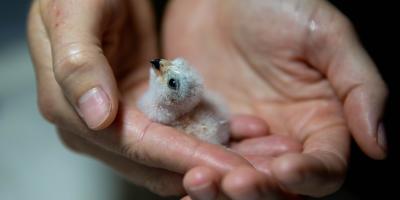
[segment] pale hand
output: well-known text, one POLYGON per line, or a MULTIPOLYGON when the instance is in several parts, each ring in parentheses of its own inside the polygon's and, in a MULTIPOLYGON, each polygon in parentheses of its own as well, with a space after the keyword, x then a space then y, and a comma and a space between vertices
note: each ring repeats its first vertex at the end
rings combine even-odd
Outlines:
POLYGON ((223 95, 234 113, 243 113, 257 116, 268 122, 271 136, 240 140, 231 147, 240 153, 268 177, 264 179, 250 170, 233 171, 224 177, 207 168, 200 168, 188 173, 186 177, 200 177, 197 182, 185 181, 185 188, 191 196, 201 199, 222 193, 233 199, 245 199, 251 196, 264 196, 257 188, 263 188, 267 191, 280 190, 291 193, 318 196, 327 195, 337 190, 344 180, 348 162, 349 152, 350 132, 364 151, 373 158, 380 159, 385 156, 385 146, 383 126, 380 121, 387 92, 385 85, 371 60, 358 41, 348 20, 337 10, 325 1, 319 0, 300 1, 288 0, 258 0, 242 1, 238 0, 216 1, 174 0, 168 8, 163 29, 163 50, 166 58, 185 57, 203 74, 207 86, 223 95), (280 144, 286 150, 275 153, 280 144), (200 191, 198 185, 209 185, 200 191))

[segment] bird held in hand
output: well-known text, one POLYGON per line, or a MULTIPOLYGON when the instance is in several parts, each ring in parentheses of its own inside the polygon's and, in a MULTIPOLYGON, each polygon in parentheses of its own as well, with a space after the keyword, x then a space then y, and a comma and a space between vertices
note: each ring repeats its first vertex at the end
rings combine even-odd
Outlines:
POLYGON ((139 99, 138 106, 141 111, 149 117, 152 121, 172 126, 181 130, 188 134, 193 135, 202 140, 216 144, 223 144, 229 141, 229 127, 227 110, 224 105, 216 96, 204 91, 203 81, 199 74, 182 58, 178 58, 171 61, 164 59, 156 59, 151 61, 152 67, 150 70, 149 87, 142 97, 139 99))

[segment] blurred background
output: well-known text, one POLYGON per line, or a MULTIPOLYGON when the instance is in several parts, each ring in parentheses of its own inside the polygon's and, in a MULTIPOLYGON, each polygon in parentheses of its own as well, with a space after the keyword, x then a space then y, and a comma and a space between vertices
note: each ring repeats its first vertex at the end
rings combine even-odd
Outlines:
MULTIPOLYGON (((137 188, 123 180, 109 168, 97 161, 87 157, 73 153, 66 149, 57 138, 54 128, 41 117, 36 106, 36 97, 35 78, 27 47, 25 36, 25 23, 30 1, 26 0, 10 1, 5 0, 0 5, 0 200, 48 200, 53 199, 64 200, 161 199, 143 189, 137 188)), ((398 64, 394 51, 389 51, 390 47, 396 47, 394 39, 394 29, 399 25, 398 16, 394 16, 396 12, 389 11, 393 6, 387 1, 380 3, 373 1, 332 0, 332 2, 352 20, 360 36, 361 40, 379 67, 379 69, 387 83, 391 92, 384 119, 388 135, 389 147, 389 157, 384 161, 374 161, 366 158, 353 143, 353 152, 348 177, 342 189, 337 193, 323 199, 388 199, 393 195, 397 195, 395 183, 399 180, 398 166, 399 156, 399 129, 395 116, 398 110, 396 105, 399 101, 398 94, 399 90, 394 71, 398 64)), ((156 4, 157 9, 162 8, 166 1, 156 4)))

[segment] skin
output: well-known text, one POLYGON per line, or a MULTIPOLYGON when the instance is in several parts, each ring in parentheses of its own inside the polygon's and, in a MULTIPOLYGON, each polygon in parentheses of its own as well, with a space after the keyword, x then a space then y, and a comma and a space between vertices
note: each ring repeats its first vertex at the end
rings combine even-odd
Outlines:
POLYGON ((136 101, 147 85, 148 70, 150 65, 148 61, 159 56, 156 52, 156 42, 150 6, 147 1, 102 1, 96 0, 80 1, 76 0, 60 1, 43 0, 33 2, 29 16, 28 27, 29 45, 37 77, 39 109, 45 118, 56 126, 61 139, 72 150, 92 156, 106 163, 118 171, 135 184, 143 186, 160 195, 184 195, 182 184, 183 174, 193 167, 202 165, 211 167, 223 174, 236 166, 251 165, 244 158, 222 147, 202 142, 170 127, 152 122, 136 109, 136 101), (101 124, 89 128, 85 120, 78 115, 77 103, 80 96, 91 88, 100 86, 104 90, 112 107, 101 124))
POLYGON ((348 164, 350 131, 363 150, 372 158, 383 159, 385 147, 382 134, 378 138, 377 129, 387 91, 372 62, 356 39, 349 23, 339 12, 323 1, 281 1, 275 0, 246 2, 230 0, 225 2, 208 0, 200 1, 171 1, 164 20, 162 37, 163 55, 157 54, 153 15, 148 1, 74 0, 35 0, 32 5, 28 22, 28 39, 37 79, 39 106, 44 117, 56 126, 61 139, 70 148, 103 161, 114 168, 131 181, 161 195, 173 195, 190 194, 184 198, 202 199, 206 196, 240 199, 252 196, 256 199, 291 193, 321 196, 334 192, 342 183, 348 164), (153 123, 137 110, 135 103, 147 86, 148 61, 161 56, 168 58, 179 56, 187 58, 203 75, 207 86, 225 97, 234 114, 242 113, 232 119, 232 151, 202 142, 161 124, 153 123), (93 88, 103 91, 103 103, 108 108, 102 119, 95 121, 91 120, 94 116, 82 114, 81 96, 93 88))
MULTIPOLYGON (((232 199, 248 199, 249 196, 268 197, 261 192, 248 190, 240 192, 239 188, 279 188, 285 192, 315 196, 323 196, 337 190, 343 181, 348 163, 349 151, 350 131, 363 150, 373 158, 382 159, 385 154, 385 143, 383 133, 378 133, 384 103, 387 93, 386 88, 374 65, 358 41, 350 23, 339 11, 325 1, 315 0, 301 1, 261 0, 196 1, 176 0, 170 5, 166 15, 163 32, 163 50, 168 59, 179 55, 188 59, 204 76, 207 86, 220 93, 227 99, 233 113, 244 113, 259 117, 269 123, 270 136, 249 139, 231 147, 240 153, 258 169, 269 176, 270 183, 261 182, 249 171, 232 172, 224 176, 213 175, 210 181, 203 180, 202 184, 208 185, 215 194, 223 193, 232 199), (274 139, 293 148, 297 142, 301 147, 301 151, 294 153, 290 151, 277 155, 270 155, 263 147, 274 143, 272 137, 285 136, 285 139, 274 139), (244 180, 240 186, 230 184, 230 177, 244 180), (217 191, 218 180, 223 183, 217 191), (254 176, 253 180, 247 179, 254 176)), ((184 183, 186 190, 192 191, 197 185, 188 181, 184 183)), ((196 199, 203 199, 200 193, 190 195, 196 199)), ((201 174, 201 168, 194 173, 201 174)), ((205 174, 211 173, 204 169, 205 174)))

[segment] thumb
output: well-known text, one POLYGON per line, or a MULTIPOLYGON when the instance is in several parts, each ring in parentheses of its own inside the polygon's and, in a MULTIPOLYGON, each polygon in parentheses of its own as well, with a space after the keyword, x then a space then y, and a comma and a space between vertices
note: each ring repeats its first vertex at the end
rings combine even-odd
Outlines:
POLYGON ((326 11, 324 15, 314 17, 317 23, 321 25, 318 30, 312 31, 312 40, 310 49, 314 49, 310 55, 311 63, 322 71, 326 75, 335 91, 343 104, 344 114, 347 120, 349 128, 354 138, 363 151, 372 158, 381 159, 385 158, 386 150, 385 133, 382 122, 382 118, 386 99, 388 94, 387 88, 384 82, 380 76, 376 66, 363 48, 358 39, 349 20, 342 15, 337 10, 330 7, 333 16, 336 16, 334 21, 331 18, 331 23, 326 23, 326 11), (325 26, 322 24, 330 24, 325 26))
POLYGON ((70 103, 85 122, 89 128, 96 130, 102 129, 108 126, 114 119, 116 115, 118 107, 118 91, 116 81, 112 70, 102 50, 101 41, 102 30, 104 25, 104 21, 110 13, 110 7, 104 1, 92 0, 83 1, 73 0, 68 0, 64 1, 51 1, 51 5, 47 5, 48 12, 44 12, 44 19, 50 39, 52 49, 53 65, 53 69, 54 75, 64 94, 70 103))

